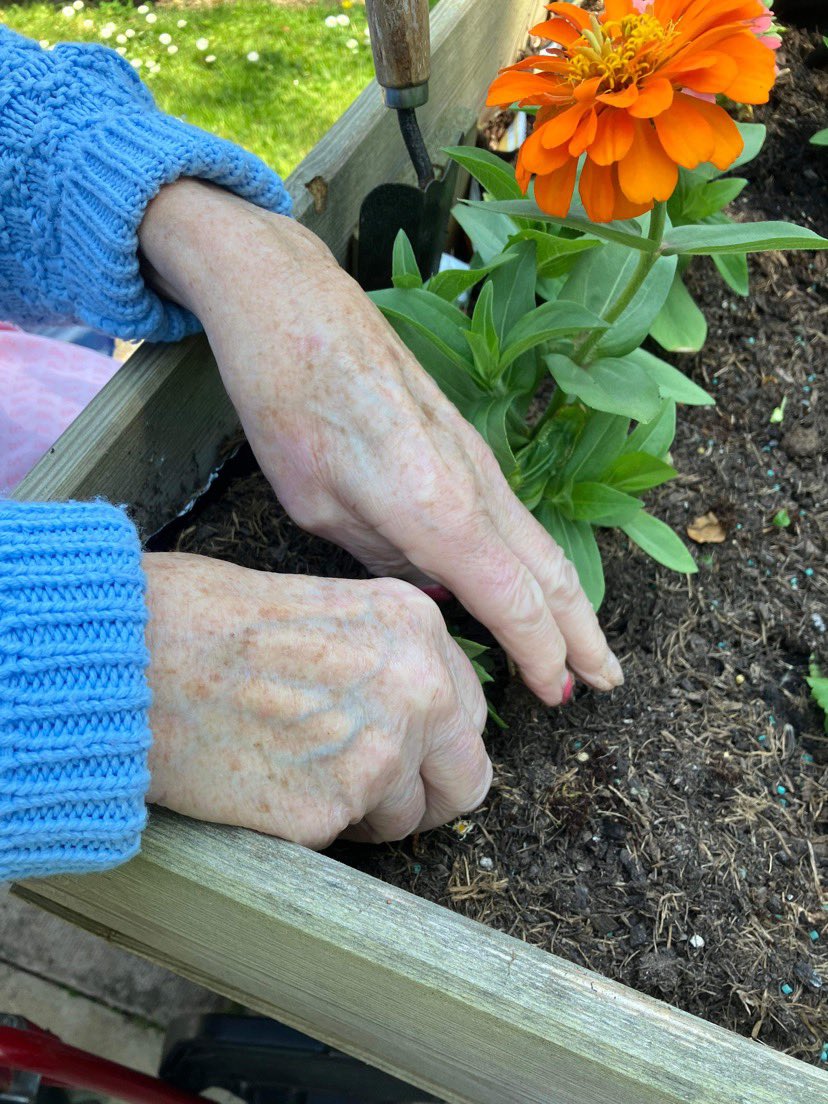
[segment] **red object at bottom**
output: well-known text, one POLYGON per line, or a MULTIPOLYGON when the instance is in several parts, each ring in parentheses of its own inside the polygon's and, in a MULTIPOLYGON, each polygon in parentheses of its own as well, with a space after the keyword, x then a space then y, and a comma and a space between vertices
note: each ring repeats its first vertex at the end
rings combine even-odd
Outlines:
POLYGON ((178 1090, 159 1080, 66 1044, 55 1036, 32 1024, 22 1027, 0 1026, 0 1092, 12 1085, 12 1075, 16 1072, 27 1072, 42 1076, 44 1084, 61 1088, 83 1089, 109 1096, 128 1104, 204 1104, 204 1098, 178 1090))

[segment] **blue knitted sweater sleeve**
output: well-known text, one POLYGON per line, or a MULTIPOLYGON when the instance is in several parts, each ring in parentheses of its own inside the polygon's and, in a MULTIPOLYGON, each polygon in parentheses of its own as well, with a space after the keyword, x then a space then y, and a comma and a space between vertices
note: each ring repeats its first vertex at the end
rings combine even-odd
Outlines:
POLYGON ((146 760, 150 740, 147 713, 144 582, 137 533, 123 511, 104 503, 19 503, 0 500, 0 880, 105 869, 131 857, 138 849, 145 818, 144 796, 149 782, 146 760))
POLYGON ((114 51, 99 45, 64 44, 47 51, 0 25, 0 316, 24 324, 74 319, 126 339, 175 340, 200 328, 192 313, 159 297, 143 282, 138 261, 137 229, 149 202, 162 186, 184 175, 206 179, 231 190, 262 207, 281 213, 290 212, 290 199, 280 179, 255 156, 230 143, 160 112, 133 68, 114 51))

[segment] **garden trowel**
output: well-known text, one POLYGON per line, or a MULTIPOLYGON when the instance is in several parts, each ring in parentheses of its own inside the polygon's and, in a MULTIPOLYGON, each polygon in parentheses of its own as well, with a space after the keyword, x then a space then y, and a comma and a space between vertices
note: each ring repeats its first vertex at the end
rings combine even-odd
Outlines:
POLYGON ((357 278, 365 290, 384 288, 391 284, 391 261, 394 242, 401 228, 409 237, 422 275, 426 278, 436 271, 443 251, 457 168, 453 162, 442 178, 437 180, 416 116, 416 108, 427 103, 430 65, 429 0, 365 0, 377 80, 382 87, 386 106, 396 112, 404 141, 416 173, 419 186, 391 183, 378 186, 364 200, 360 212, 357 251, 357 278))

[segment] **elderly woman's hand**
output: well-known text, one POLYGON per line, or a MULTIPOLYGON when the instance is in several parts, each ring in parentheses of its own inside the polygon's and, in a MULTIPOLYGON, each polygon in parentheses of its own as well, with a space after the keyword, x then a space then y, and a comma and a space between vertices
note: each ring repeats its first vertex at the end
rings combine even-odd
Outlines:
POLYGON ((285 508, 300 525, 345 547, 375 574, 398 576, 419 584, 433 579, 453 592, 473 615, 488 626, 519 667, 527 684, 548 704, 559 704, 571 691, 570 669, 593 686, 606 691, 623 681, 620 666, 609 648, 571 563, 511 491, 488 447, 418 364, 367 297, 317 238, 292 220, 265 212, 221 190, 186 179, 164 189, 151 205, 142 225, 141 244, 162 290, 194 311, 203 323, 227 387, 258 460, 285 508))
POLYGON ((261 573, 203 557, 180 554, 150 554, 143 559, 148 582, 152 749, 150 801, 200 819, 241 825, 315 847, 324 847, 345 831, 353 839, 376 842, 397 839, 443 823, 480 805, 491 783, 491 767, 481 737, 486 717, 486 702, 472 666, 448 634, 437 606, 413 586, 397 580, 347 581, 261 573))

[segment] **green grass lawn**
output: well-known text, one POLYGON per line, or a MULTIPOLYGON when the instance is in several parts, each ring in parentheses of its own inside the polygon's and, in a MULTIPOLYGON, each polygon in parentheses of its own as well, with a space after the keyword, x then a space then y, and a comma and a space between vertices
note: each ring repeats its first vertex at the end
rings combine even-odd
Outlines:
POLYGON ((373 75, 364 8, 358 3, 307 0, 293 4, 273 4, 263 0, 230 0, 210 5, 191 6, 185 3, 136 5, 125 0, 76 0, 83 8, 75 12, 70 0, 60 3, 31 2, 9 5, 0 0, 0 20, 16 31, 50 44, 62 41, 96 42, 120 49, 147 82, 162 109, 237 142, 259 154, 280 173, 287 174, 339 116, 373 75), (341 21, 329 27, 324 20, 339 16, 341 21))

